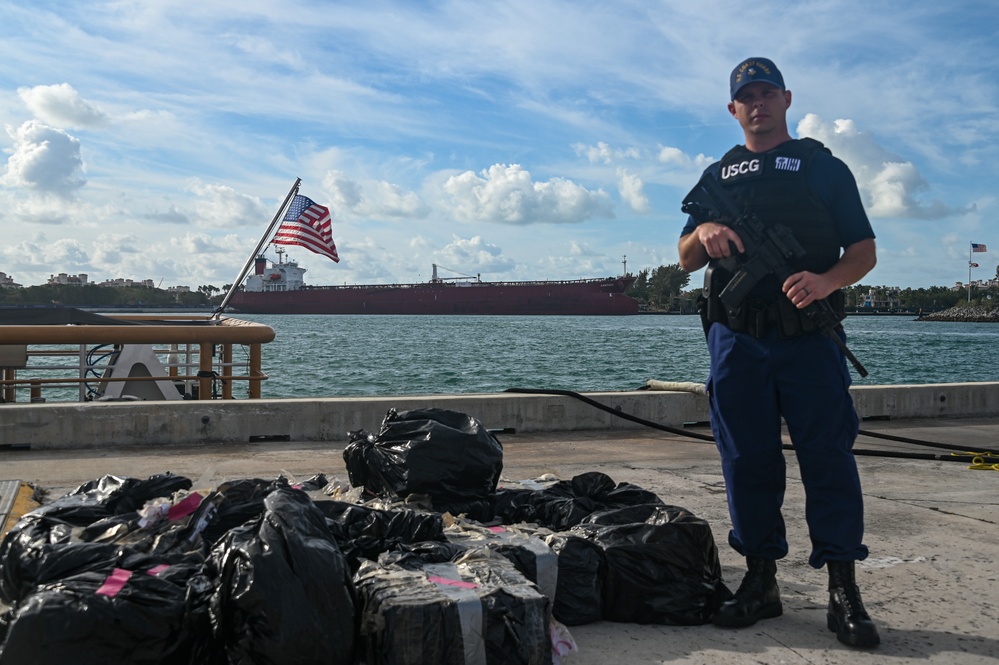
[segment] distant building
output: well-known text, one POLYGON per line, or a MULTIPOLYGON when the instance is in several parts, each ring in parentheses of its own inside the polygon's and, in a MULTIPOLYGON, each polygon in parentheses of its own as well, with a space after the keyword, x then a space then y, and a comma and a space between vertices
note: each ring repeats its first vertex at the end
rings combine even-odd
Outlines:
POLYGON ((64 273, 60 273, 57 275, 51 275, 47 283, 50 285, 71 285, 78 286, 87 285, 88 281, 88 274, 70 275, 64 273))
POLYGON ((21 284, 14 282, 12 277, 8 276, 5 272, 0 272, 0 288, 24 288, 21 284))
POLYGON ((990 280, 986 281, 982 280, 972 280, 969 285, 962 282, 956 282, 954 286, 950 289, 953 291, 963 291, 969 288, 969 286, 979 289, 984 289, 996 285, 996 280, 990 280))
POLYGON ((171 286, 166 289, 170 293, 190 293, 192 289, 188 286, 184 286, 181 285, 177 286, 171 286))
POLYGON ((899 307, 899 300, 901 291, 900 287, 891 287, 884 286, 870 289, 867 294, 863 294, 863 300, 861 307, 885 310, 893 309, 899 307))
POLYGON ((151 288, 155 288, 155 284, 153 280, 149 279, 138 281, 130 279, 120 278, 115 278, 99 283, 98 286, 107 287, 128 287, 151 288))

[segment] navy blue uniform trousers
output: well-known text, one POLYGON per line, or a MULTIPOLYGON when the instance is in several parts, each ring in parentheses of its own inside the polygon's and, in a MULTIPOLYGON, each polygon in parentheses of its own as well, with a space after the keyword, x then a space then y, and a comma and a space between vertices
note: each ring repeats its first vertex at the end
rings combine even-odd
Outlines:
POLYGON ((789 552, 782 509, 786 483, 786 466, 781 437, 781 417, 786 424, 795 452, 806 495, 805 514, 812 546, 809 564, 818 569, 830 560, 863 560, 869 552, 862 542, 864 523, 862 493, 856 461, 851 451, 860 426, 849 392, 851 380, 842 352, 832 340, 818 332, 782 340, 774 329, 760 340, 717 323, 710 327, 708 337, 711 365, 708 384, 711 424, 721 458, 732 524, 728 542, 739 554, 777 560, 789 552))

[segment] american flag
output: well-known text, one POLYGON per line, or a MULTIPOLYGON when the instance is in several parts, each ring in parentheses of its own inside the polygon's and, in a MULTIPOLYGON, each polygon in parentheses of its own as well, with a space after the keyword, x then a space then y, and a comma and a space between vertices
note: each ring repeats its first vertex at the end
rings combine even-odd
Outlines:
POLYGON ((279 229, 272 240, 273 244, 296 245, 304 247, 315 253, 326 256, 336 262, 340 261, 332 238, 330 210, 326 207, 316 204, 309 198, 301 195, 296 195, 291 203, 279 229))
POLYGON ((986 244, 975 243, 971 243, 971 252, 987 252, 987 248, 986 244))

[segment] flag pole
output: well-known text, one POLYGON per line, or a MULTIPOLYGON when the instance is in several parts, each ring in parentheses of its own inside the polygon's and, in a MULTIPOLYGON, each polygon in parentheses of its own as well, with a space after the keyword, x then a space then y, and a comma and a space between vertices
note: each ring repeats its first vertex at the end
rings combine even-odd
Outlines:
POLYGON ((242 269, 230 287, 220 305, 213 313, 213 318, 218 318, 224 311, 232 297, 238 289, 264 244, 271 235, 273 229, 285 212, 290 202, 298 192, 301 182, 301 178, 296 178, 296 180, 264 234, 262 235, 255 248, 246 261, 242 269))
POLYGON ((972 265, 973 247, 973 243, 969 242, 969 258, 968 265, 969 269, 968 290, 968 302, 970 305, 971 299, 972 265))

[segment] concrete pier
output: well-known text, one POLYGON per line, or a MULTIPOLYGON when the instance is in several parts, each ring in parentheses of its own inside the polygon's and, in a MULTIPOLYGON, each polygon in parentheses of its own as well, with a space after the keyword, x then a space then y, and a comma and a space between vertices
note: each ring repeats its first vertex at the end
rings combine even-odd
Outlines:
MULTIPOLYGON (((0 482, 14 478, 56 497, 105 474, 143 478, 168 471, 191 478, 197 489, 212 489, 228 479, 285 477, 298 482, 319 473, 347 482, 343 451, 348 429, 376 431, 388 408, 442 407, 473 414, 490 428, 514 428, 517 432, 498 434, 504 448, 504 480, 522 480, 548 474, 564 479, 595 470, 655 492, 669 504, 685 507, 711 525, 728 586, 734 590, 741 580, 745 562, 725 543, 730 524, 718 454, 712 443, 627 422, 570 396, 502 394, 492 395, 215 402, 0 406, 0 482), (288 440, 260 438, 267 434, 289 436, 288 440)), ((972 469, 971 456, 952 457, 948 450, 861 434, 856 446, 857 458, 865 496, 866 537, 871 557, 858 565, 857 576, 866 605, 882 636, 882 645, 870 652, 841 645, 826 627, 826 572, 808 566, 810 542, 804 519, 805 498, 793 451, 786 451, 788 483, 784 509, 790 552, 777 566, 785 614, 744 629, 723 629, 708 625, 687 627, 600 622, 570 628, 579 650, 563 660, 564 665, 649 664, 802 664, 981 665, 999 663, 999 587, 995 560, 999 552, 999 472, 987 466, 972 469)), ((999 383, 915 386, 856 387, 854 395, 864 431, 933 444, 954 445, 973 451, 999 448, 999 383)), ((585 394, 605 405, 695 434, 708 435, 706 404, 702 394, 637 392, 585 394)))

